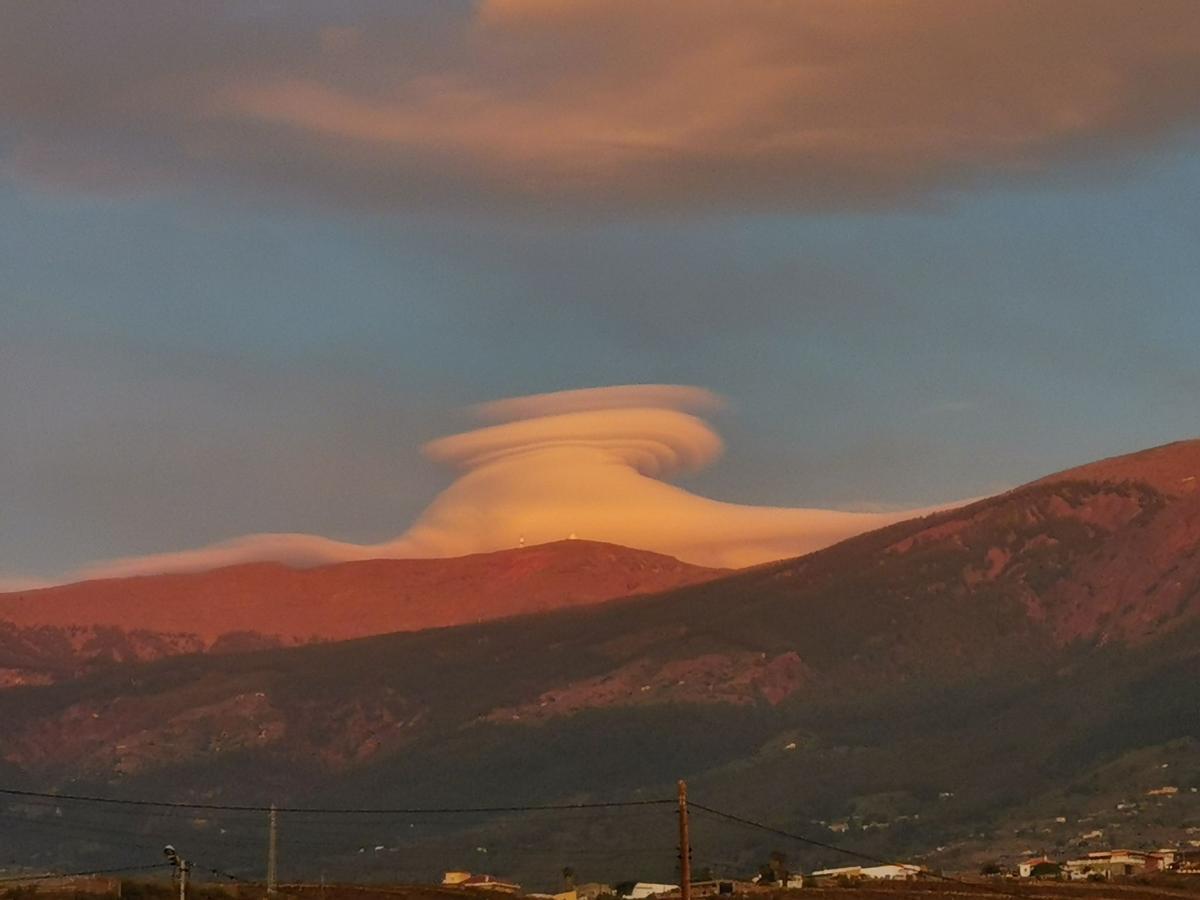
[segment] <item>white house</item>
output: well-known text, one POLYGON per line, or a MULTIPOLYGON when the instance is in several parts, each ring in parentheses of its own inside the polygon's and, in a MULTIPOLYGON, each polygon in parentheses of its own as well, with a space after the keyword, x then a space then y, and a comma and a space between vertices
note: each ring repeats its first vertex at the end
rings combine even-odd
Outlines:
POLYGON ((923 870, 920 866, 909 864, 901 864, 897 863, 866 867, 856 866, 819 870, 812 873, 815 878, 834 878, 885 880, 909 880, 919 877, 923 870))
POLYGON ((652 896, 679 890, 679 885, 674 884, 637 882, 626 896, 631 900, 643 900, 652 896))
POLYGON ((917 878, 923 871, 920 866, 908 864, 888 864, 863 868, 863 877, 870 879, 889 880, 908 880, 917 878))

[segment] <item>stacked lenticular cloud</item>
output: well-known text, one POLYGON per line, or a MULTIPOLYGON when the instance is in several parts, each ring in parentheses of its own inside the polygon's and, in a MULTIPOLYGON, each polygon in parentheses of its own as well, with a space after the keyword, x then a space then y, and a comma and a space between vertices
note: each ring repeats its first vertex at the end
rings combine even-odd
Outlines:
POLYGON ((82 574, 91 578, 205 569, 242 562, 272 560, 298 566, 356 559, 455 556, 577 537, 663 552, 697 564, 738 567, 801 554, 920 512, 856 513, 819 509, 751 506, 716 501, 689 492, 663 479, 705 468, 722 455, 723 443, 712 427, 695 413, 719 410, 723 400, 705 389, 678 385, 630 385, 576 390, 506 399, 477 406, 471 412, 488 426, 432 441, 423 448, 428 458, 460 471, 458 476, 399 537, 374 544, 353 544, 305 534, 255 534, 199 549, 118 560, 93 566, 82 574))

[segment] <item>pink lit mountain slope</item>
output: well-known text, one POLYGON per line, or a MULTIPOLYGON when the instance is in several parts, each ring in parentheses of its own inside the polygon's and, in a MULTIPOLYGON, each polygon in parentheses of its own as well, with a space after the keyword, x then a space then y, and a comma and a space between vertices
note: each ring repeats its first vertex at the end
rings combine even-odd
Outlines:
POLYGON ((575 540, 448 559, 378 559, 299 569, 273 563, 246 564, 199 573, 169 574, 89 581, 0 595, 0 683, 56 680, 54 670, 73 670, 80 661, 149 659, 204 650, 227 652, 273 645, 348 639, 398 631, 414 631, 595 603, 699 583, 721 575, 724 571, 694 566, 660 554, 589 541, 575 540))

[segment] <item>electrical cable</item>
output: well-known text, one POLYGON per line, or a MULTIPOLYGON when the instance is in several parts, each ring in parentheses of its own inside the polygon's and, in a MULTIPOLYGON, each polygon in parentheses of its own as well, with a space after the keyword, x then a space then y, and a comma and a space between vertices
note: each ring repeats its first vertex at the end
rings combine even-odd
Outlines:
POLYGON ((163 868, 168 864, 162 863, 126 866, 61 873, 47 874, 32 876, 8 876, 0 879, 0 883, 8 883, 42 881, 64 878, 69 878, 93 876, 159 869, 163 868))
POLYGON ((243 805, 119 798, 114 798, 0 788, 0 794, 17 797, 59 801, 173 809, 230 811, 243 812, 270 812, 273 808, 280 813, 304 813, 324 815, 362 814, 377 815, 400 815, 489 813, 624 808, 663 805, 675 803, 675 799, 657 799, 546 804, 466 807, 416 808, 314 807, 291 807, 263 805, 243 805))

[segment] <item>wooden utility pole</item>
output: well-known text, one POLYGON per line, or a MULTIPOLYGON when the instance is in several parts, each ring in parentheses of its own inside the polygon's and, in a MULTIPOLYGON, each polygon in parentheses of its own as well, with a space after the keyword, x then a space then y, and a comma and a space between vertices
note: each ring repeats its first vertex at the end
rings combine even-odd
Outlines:
POLYGON ((680 900, 691 900, 691 854, 687 802, 687 789, 686 782, 681 779, 678 783, 679 837, 680 883, 680 900))
POLYGON ((267 860, 267 895, 274 896, 277 892, 277 838, 278 834, 277 811, 274 803, 271 803, 269 813, 268 855, 267 860))

